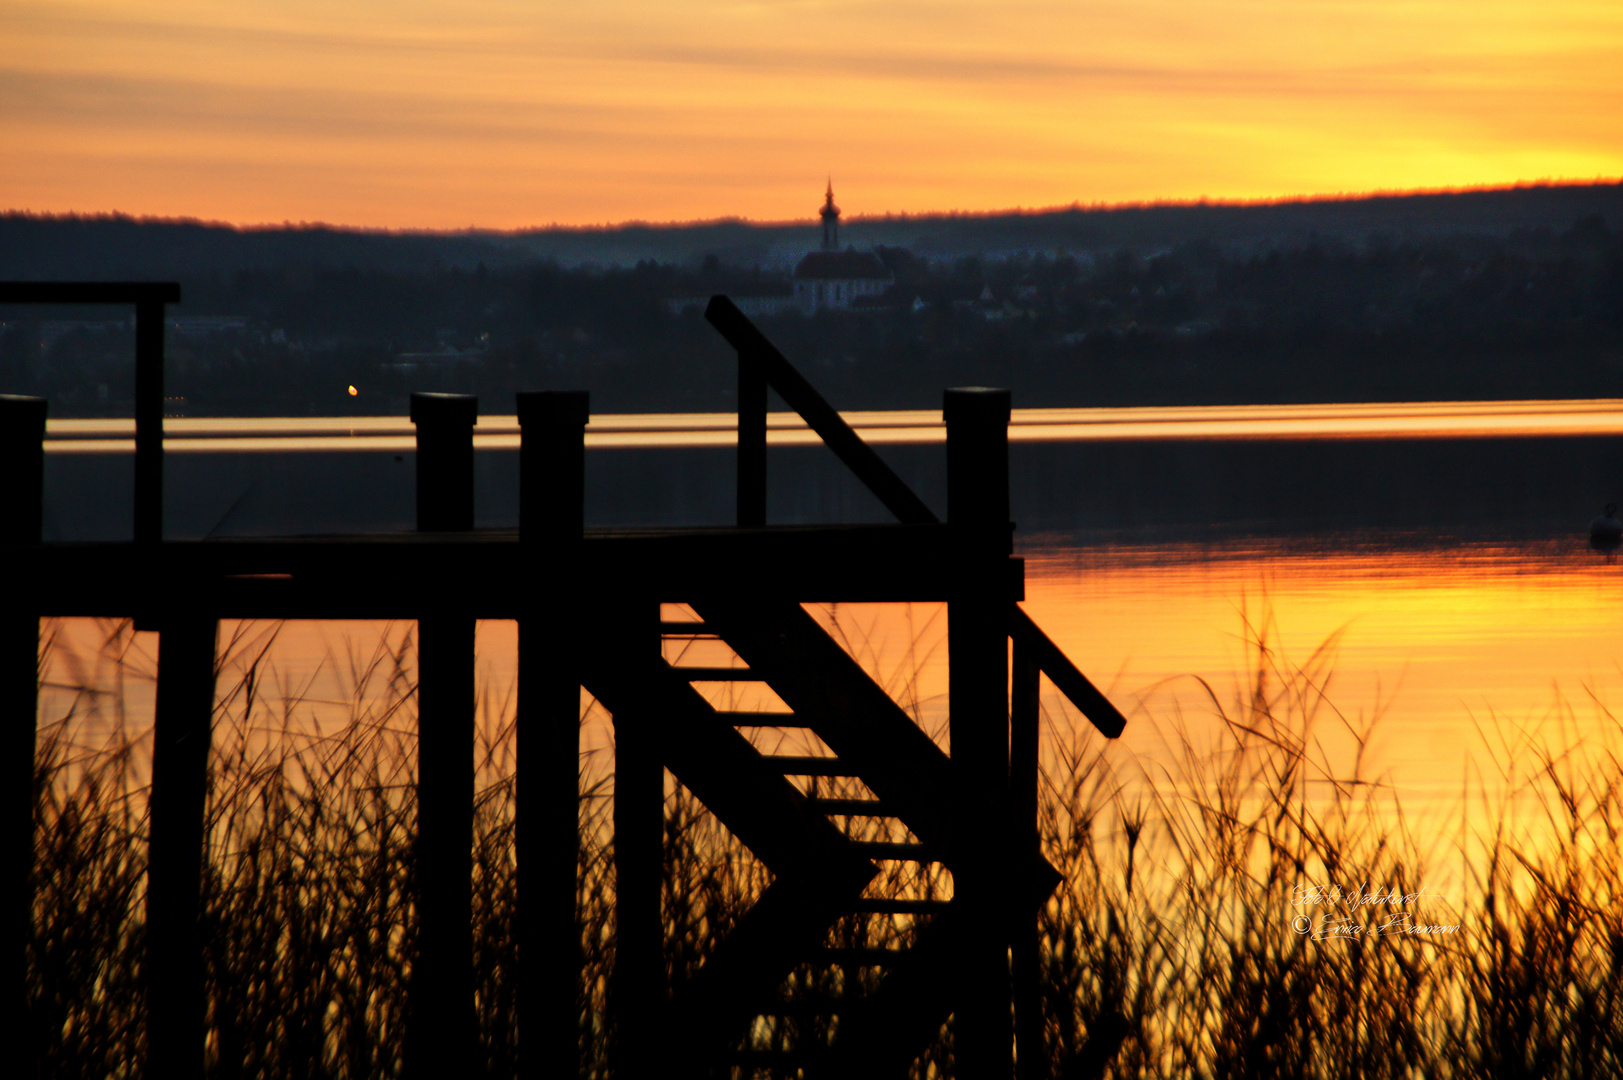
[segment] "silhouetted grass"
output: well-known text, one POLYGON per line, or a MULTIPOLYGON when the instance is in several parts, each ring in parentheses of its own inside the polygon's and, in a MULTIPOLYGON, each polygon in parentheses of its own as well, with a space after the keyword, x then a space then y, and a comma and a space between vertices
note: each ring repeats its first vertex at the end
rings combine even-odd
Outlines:
MULTIPOLYGON (((1493 756, 1502 770, 1447 831, 1410 829, 1399 795, 1365 772, 1370 723, 1338 713, 1326 693, 1332 649, 1292 666, 1274 652, 1266 623, 1248 628, 1251 673, 1233 699, 1205 687, 1214 720, 1163 718, 1163 750, 1138 758, 1087 735, 1085 725, 1062 711, 1047 716, 1040 828, 1044 850, 1067 879, 1039 914, 1045 1041, 1054 1075, 1142 1077, 1580 1077, 1623 1073, 1623 781, 1610 737, 1558 739, 1553 747, 1512 728, 1493 756), (1293 927, 1299 889, 1329 884, 1431 894, 1403 910, 1455 933, 1314 940, 1293 927), (1112 1061, 1098 1050, 1122 1038, 1112 1061)), ((308 686, 289 683, 265 659, 277 628, 263 625, 223 643, 202 908, 208 978, 210 1075, 221 1077, 381 1077, 399 1075, 404 996, 417 932, 410 848, 414 827, 415 661, 409 633, 330 659, 348 697, 342 721, 312 719, 308 686)), ((44 1076, 139 1076, 148 743, 125 710, 133 686, 150 679, 128 623, 108 623, 94 653, 53 656, 52 708, 37 742, 36 925, 29 952, 33 1045, 44 1076)), ((483 686, 473 925, 480 1029, 488 1076, 513 1076, 519 1060, 513 813, 515 765, 510 692, 483 686)), ((680 785, 669 788, 664 873, 667 966, 677 979, 695 971, 770 880, 764 868, 680 785)), ((579 927, 585 973, 579 1002, 581 1075, 610 1077, 608 979, 613 963, 611 785, 604 759, 582 757, 579 927)), ((848 622, 846 647, 922 722, 921 653, 910 647, 888 658, 848 622)), ((905 947, 916 927, 908 917, 863 915, 841 920, 828 943, 843 947, 905 947)), ((950 874, 887 862, 875 896, 950 896, 950 874)), ((812 997, 862 991, 810 966, 795 973, 787 992, 812 997)), ((952 1075, 950 1024, 914 1066, 916 1077, 952 1075)), ((828 1033, 781 1030, 763 1021, 749 1038, 758 1049, 828 1033)), ((861 838, 906 839, 881 819, 836 819, 861 838)), ((1617 722, 1596 703, 1597 730, 1615 733, 1617 722)))

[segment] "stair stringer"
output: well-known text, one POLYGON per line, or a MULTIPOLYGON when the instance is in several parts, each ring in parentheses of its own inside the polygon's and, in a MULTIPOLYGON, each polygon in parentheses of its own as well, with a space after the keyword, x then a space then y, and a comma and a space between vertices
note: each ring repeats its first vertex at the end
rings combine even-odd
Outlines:
POLYGON ((837 918, 852 906, 879 869, 855 851, 845 836, 823 815, 731 725, 717 717, 709 703, 656 654, 640 661, 628 659, 624 650, 587 649, 582 684, 614 715, 618 736, 649 739, 663 763, 773 873, 775 880, 690 981, 677 988, 663 1025, 668 1044, 682 1048, 686 1057, 704 1060, 718 1059, 742 1036, 752 1016, 748 1005, 770 994, 821 941, 837 918))
MULTIPOLYGON (((840 758, 849 762, 885 807, 928 846, 936 848, 950 870, 954 863, 951 760, 798 603, 726 598, 692 604, 708 628, 716 632, 840 758)), ((841 1013, 838 1034, 830 1048, 816 1050, 806 1067, 805 1080, 852 1078, 893 1080, 901 1075, 950 1015, 956 988, 956 955, 961 914, 951 906, 920 929, 911 949, 881 981, 878 991, 841 1013)), ((1011 945, 1016 927, 1044 903, 1064 877, 1038 853, 1030 870, 1028 895, 1011 898, 1008 925, 1011 945)))
POLYGON ((951 760, 799 604, 788 601, 754 601, 726 598, 692 604, 701 617, 841 759, 852 764, 863 781, 923 843, 938 850, 950 867, 953 856, 953 826, 948 793, 953 789, 951 760))

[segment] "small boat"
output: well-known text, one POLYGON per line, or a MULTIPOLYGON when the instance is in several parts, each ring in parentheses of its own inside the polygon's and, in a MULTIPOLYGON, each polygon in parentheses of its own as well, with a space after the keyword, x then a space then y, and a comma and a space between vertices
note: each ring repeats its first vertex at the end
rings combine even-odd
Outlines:
POLYGON ((1618 508, 1617 504, 1607 504, 1604 515, 1593 519, 1590 528, 1590 544, 1597 549, 1608 549, 1615 548, 1623 544, 1623 523, 1614 516, 1618 508))

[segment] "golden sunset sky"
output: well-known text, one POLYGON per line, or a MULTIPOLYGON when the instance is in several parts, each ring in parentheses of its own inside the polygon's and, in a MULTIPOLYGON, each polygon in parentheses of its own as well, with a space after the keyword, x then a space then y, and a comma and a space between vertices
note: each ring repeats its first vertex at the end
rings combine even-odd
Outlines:
POLYGON ((185 216, 247 224, 305 221, 388 228, 488 228, 744 217, 767 221, 810 217, 829 173, 847 214, 997 209, 1149 200, 1247 199, 1623 177, 1623 2, 1612 0, 1072 0, 696 3, 620 0, 563 3, 513 0, 0 0, 0 209, 185 216))

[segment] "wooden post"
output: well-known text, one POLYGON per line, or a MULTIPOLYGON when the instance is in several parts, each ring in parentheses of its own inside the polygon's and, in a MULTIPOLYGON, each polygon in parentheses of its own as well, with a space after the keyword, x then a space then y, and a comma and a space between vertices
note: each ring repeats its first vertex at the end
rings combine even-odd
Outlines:
POLYGON ((411 419, 417 429, 416 494, 418 531, 465 531, 474 528, 473 452, 472 432, 477 419, 477 397, 469 395, 414 393, 411 397, 411 419))
POLYGON ((564 1078, 579 1074, 581 943, 576 911, 579 796, 580 639, 584 604, 579 572, 584 513, 584 428, 589 419, 589 398, 586 392, 535 392, 516 395, 520 435, 520 537, 532 575, 524 585, 525 604, 520 619, 518 730, 524 754, 515 826, 520 897, 534 897, 533 918, 520 918, 520 956, 530 961, 520 969, 520 1037, 526 1077, 564 1078))
POLYGON ((1011 413, 1008 391, 961 387, 946 391, 943 410, 947 428, 948 518, 956 547, 957 577, 949 593, 949 717, 952 766, 957 798, 955 900, 963 909, 955 1031, 955 1054, 958 1080, 1008 1080, 1013 1069, 1005 856, 1009 765, 1007 558, 1011 550, 1008 490, 1007 427, 1011 413))
POLYGON ((3 731, 0 756, 4 769, 3 847, 0 852, 6 878, 1 890, 6 913, 4 983, 12 1031, 26 1034, 20 1066, 25 1073, 35 1069, 35 1041, 28 1021, 27 984, 27 945, 32 932, 33 904, 31 876, 34 853, 35 759, 37 733, 39 622, 43 597, 33 575, 26 572, 25 552, 40 542, 42 526, 44 438, 47 403, 43 398, 0 395, 0 546, 12 552, 10 596, 0 615, 0 727, 3 731))
MULTIPOLYGON (((1032 649, 1017 638, 1013 647, 1010 752, 1010 824, 1014 833, 1010 848, 1016 853, 1015 870, 1038 866, 1041 853, 1039 822, 1040 668, 1032 649)), ((1029 899, 1038 889, 1034 880, 1029 890, 1019 887, 1027 879, 1017 874, 1011 877, 1014 902, 1010 904, 1018 1080, 1047 1080, 1050 1074, 1041 1004, 1040 940, 1029 899)))
POLYGON ((215 688, 216 619, 193 611, 165 611, 159 643, 159 674, 156 695, 148 861, 146 987, 148 998, 148 1040, 147 1077, 202 1077, 206 1039, 204 971, 198 922, 205 838, 204 821, 215 688))
MULTIPOLYGON (((415 854, 419 920, 417 957, 411 975, 404 1071, 414 1080, 475 1074, 476 1065, 472 943, 472 854, 474 795, 474 620, 455 599, 435 598, 418 619, 418 831, 415 854)), ((467 395, 412 394, 411 419, 417 426, 417 522, 419 531, 465 531, 474 527, 472 430, 477 416, 477 399, 467 395)))
POLYGON ((136 302, 136 391, 135 400, 136 444, 134 490, 134 535, 137 543, 154 544, 162 539, 163 521, 164 326, 165 306, 163 300, 145 296, 136 302))
POLYGON ((742 527, 763 527, 766 523, 767 475, 767 432, 768 382, 764 366, 750 349, 739 349, 738 354, 737 450, 737 526, 742 527))
MULTIPOLYGON (((615 1014, 614 1075, 630 1080, 647 1080, 667 1074, 670 1063, 661 1060, 662 1036, 661 1026, 665 987, 661 893, 663 862, 664 799, 663 762, 646 729, 655 717, 629 718, 616 715, 615 720, 614 857, 616 877, 616 949, 612 990, 615 1014)), ((625 651, 646 649, 656 657, 663 646, 658 623, 660 607, 657 602, 645 606, 628 606, 620 612, 622 622, 611 631, 624 642, 625 651)))

